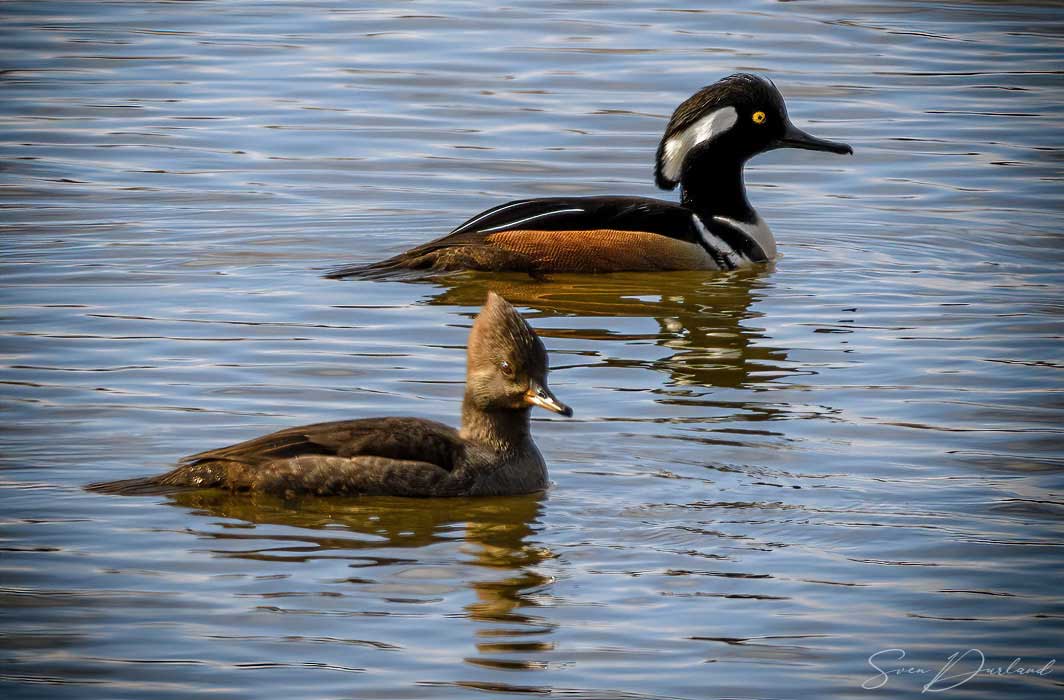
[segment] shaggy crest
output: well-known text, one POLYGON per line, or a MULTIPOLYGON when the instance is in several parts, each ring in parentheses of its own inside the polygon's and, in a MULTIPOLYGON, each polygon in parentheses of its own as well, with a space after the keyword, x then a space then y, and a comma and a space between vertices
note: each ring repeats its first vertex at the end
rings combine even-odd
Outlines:
POLYGON ((524 319, 504 298, 490 291, 486 303, 474 322, 469 341, 468 350, 470 365, 482 363, 497 363, 505 360, 525 370, 530 377, 542 377, 547 371, 547 357, 545 347, 535 332, 524 319))

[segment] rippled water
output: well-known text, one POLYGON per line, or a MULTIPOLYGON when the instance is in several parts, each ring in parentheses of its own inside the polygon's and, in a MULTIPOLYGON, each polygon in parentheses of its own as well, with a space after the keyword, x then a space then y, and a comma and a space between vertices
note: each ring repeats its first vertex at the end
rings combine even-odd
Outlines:
MULTIPOLYGON (((1062 417, 1061 272, 1064 25, 1060 3, 775 3, 748 1, 709 11, 694 3, 518 2, 494 9, 454 1, 366 7, 356 2, 8 3, 0 6, 3 416, 0 693, 17 698, 456 698, 538 694, 569 698, 872 697, 915 695, 952 654, 977 648, 990 667, 1058 665, 1041 674, 972 677, 945 697, 1056 697, 1062 683, 1062 417), (512 198, 561 194, 655 194, 650 163, 668 114, 695 89, 737 69, 765 72, 782 88, 797 124, 855 147, 852 159, 791 150, 759 157, 748 171, 752 200, 778 235, 782 259, 758 273, 525 277, 468 275, 425 284, 324 281, 319 272, 337 264, 373 260, 443 233, 477 211, 512 198), (456 421, 468 327, 488 288, 500 291, 529 315, 552 353, 552 386, 578 413, 571 421, 540 413, 534 428, 555 484, 546 495, 482 500, 327 499, 297 503, 206 493, 134 498, 85 493, 84 483, 163 472, 180 456, 303 422, 396 413, 456 421), (868 657, 887 648, 878 665, 931 671, 880 677, 868 657)), ((975 670, 970 653, 952 672, 975 670)))

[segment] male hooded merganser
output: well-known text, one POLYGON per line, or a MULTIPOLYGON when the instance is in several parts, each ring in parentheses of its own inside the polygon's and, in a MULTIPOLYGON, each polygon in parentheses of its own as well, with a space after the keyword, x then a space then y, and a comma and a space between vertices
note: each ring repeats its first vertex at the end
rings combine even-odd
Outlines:
POLYGON ((752 156, 777 148, 789 147, 851 154, 851 146, 814 137, 791 124, 782 95, 770 80, 750 74, 735 74, 702 89, 676 108, 657 150, 655 180, 662 190, 681 188, 681 204, 643 197, 557 197, 515 201, 484 211, 441 238, 378 263, 346 267, 330 272, 328 277, 378 277, 409 270, 436 272, 459 270, 546 272, 600 272, 711 269, 730 270, 774 259, 777 249, 771 232, 746 199, 742 167, 752 156))
POLYGON ((233 491, 270 493, 283 496, 380 495, 425 497, 436 496, 510 495, 541 491, 547 487, 547 467, 530 434, 530 408, 535 405, 569 417, 572 409, 558 401, 547 387, 547 352, 536 333, 503 297, 491 293, 474 323, 468 341, 466 386, 460 431, 430 420, 406 417, 372 418, 314 424, 282 430, 256 439, 186 457, 176 469, 160 476, 93 485, 94 490, 118 493, 134 493, 161 487, 223 488, 233 491))

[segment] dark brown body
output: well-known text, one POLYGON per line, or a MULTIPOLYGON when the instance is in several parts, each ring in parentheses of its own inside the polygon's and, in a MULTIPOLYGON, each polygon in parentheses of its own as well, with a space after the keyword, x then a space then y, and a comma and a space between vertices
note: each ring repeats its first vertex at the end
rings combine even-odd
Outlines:
POLYGON ((319 495, 387 495, 410 496, 500 495, 533 492, 547 487, 545 464, 529 436, 526 444, 505 445, 499 450, 462 438, 457 431, 443 424, 418 418, 390 417, 323 423, 290 428, 228 447, 207 451, 185 458, 177 469, 147 481, 158 486, 210 488, 271 493, 284 496, 319 495))
POLYGON ((515 310, 503 299, 491 293, 470 334, 466 391, 462 408, 461 431, 431 420, 407 417, 384 417, 322 423, 289 428, 234 445, 198 453, 182 459, 177 468, 160 476, 94 485, 93 490, 121 493, 141 493, 165 487, 216 488, 239 492, 269 493, 287 497, 377 495, 424 497, 445 496, 513 495, 543 490, 548 486, 545 463, 530 434, 530 408, 534 404, 568 416, 572 411, 555 399, 546 386, 547 356, 540 339, 515 310))

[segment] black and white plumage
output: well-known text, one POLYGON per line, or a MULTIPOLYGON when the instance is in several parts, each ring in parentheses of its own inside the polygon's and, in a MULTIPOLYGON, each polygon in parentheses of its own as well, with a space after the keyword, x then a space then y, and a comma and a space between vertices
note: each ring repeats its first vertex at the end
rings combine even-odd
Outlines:
POLYGON ((517 200, 477 214, 445 236, 378 263, 348 266, 329 273, 329 277, 385 277, 398 274, 447 272, 455 270, 518 271, 534 274, 561 272, 658 271, 700 269, 737 269, 774 259, 777 251, 771 231, 748 203, 742 170, 749 157, 776 148, 789 147, 852 154, 849 145, 822 140, 803 132, 790 122, 782 95, 770 80, 750 74, 735 74, 704 88, 677 107, 658 147, 654 178, 661 189, 681 188, 680 203, 641 197, 569 197, 517 200))

